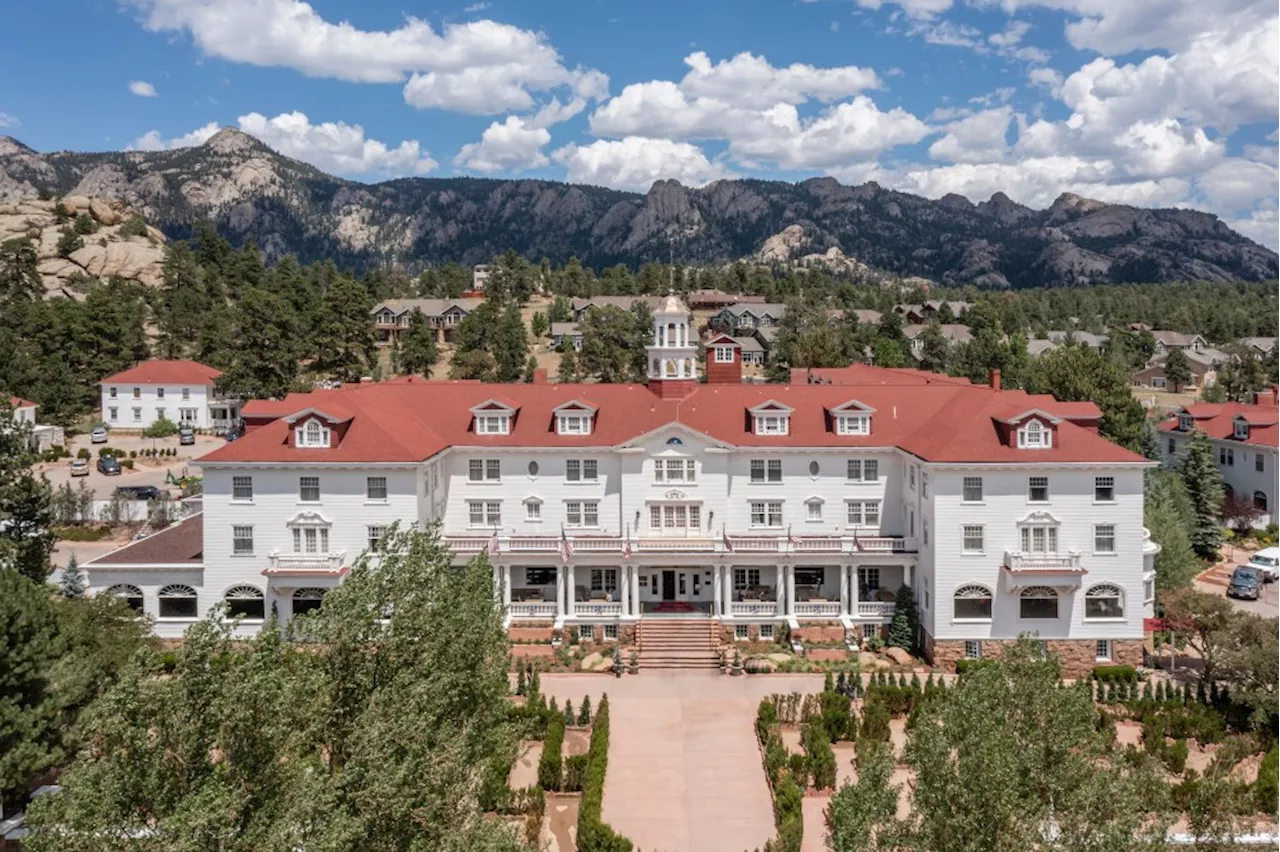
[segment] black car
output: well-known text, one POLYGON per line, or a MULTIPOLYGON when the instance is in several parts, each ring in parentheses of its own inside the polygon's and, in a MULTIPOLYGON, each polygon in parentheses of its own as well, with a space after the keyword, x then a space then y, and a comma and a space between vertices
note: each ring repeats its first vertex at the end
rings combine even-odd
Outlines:
POLYGON ((121 486, 116 489, 116 494, 123 499, 148 501, 160 498, 162 492, 155 486, 121 486))
POLYGON ((1231 576, 1227 590, 1227 596, 1244 599, 1257 600, 1261 592, 1262 582, 1261 575, 1255 569, 1244 566, 1237 566, 1231 576))
POLYGON ((97 464, 97 468, 99 472, 105 475, 121 475, 121 466, 118 460, 114 456, 106 455, 99 458, 97 464))

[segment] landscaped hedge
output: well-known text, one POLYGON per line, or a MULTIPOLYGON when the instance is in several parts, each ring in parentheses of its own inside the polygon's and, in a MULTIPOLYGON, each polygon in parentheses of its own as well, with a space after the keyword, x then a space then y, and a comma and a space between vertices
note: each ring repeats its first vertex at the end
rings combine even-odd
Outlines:
POLYGON ((957 675, 961 675, 979 668, 996 664, 995 660, 975 659, 961 659, 956 661, 956 671, 957 675))
POLYGON ((1093 670, 1093 679, 1105 683, 1121 683, 1130 684, 1138 682, 1137 671, 1132 665, 1107 665, 1103 666, 1096 666, 1093 670))
POLYGON ((565 729, 563 716, 557 713, 548 713, 546 732, 538 768, 538 785, 543 789, 549 791, 560 791, 562 782, 562 751, 565 729))
MULTIPOLYGON (((803 817, 802 813, 803 791, 795 776, 807 776, 809 760, 803 755, 791 755, 788 761, 788 752, 776 730, 779 714, 779 700, 785 701, 787 696, 764 697, 758 706, 756 732, 764 753, 766 773, 773 796, 775 821, 778 833, 776 841, 772 840, 764 847, 771 852, 800 852, 803 839, 803 817), (789 763, 795 763, 795 769, 788 769, 789 763)), ((817 751, 819 738, 830 752, 830 744, 819 720, 815 719, 812 725, 806 725, 807 734, 817 751)), ((830 767, 835 767, 833 754, 830 767)))
POLYGON ((814 786, 819 789, 835 789, 837 771, 836 760, 826 728, 820 720, 815 720, 805 726, 802 732, 802 744, 807 756, 808 770, 812 777, 814 786))
POLYGON ((563 792, 581 792, 584 784, 589 759, 588 755, 574 755, 564 759, 564 769, 563 792))
POLYGON ((577 827, 577 852, 630 852, 633 848, 631 841, 619 835, 601 820, 603 789, 607 769, 610 713, 607 694, 601 698, 596 714, 591 736, 577 827))

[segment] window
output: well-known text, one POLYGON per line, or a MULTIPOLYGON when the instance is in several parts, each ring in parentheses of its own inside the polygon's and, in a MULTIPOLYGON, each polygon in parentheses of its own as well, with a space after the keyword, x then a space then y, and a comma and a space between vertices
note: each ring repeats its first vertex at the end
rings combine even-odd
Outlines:
POLYGON ((109 419, 112 421, 118 421, 118 407, 109 407, 109 419))
POLYGON ((749 625, 743 624, 734 624, 734 637, 735 641, 748 641, 750 637, 749 632, 749 625))
POLYGON ((593 482, 598 480, 598 459, 585 459, 583 460, 567 460, 566 465, 566 481, 589 481, 593 482))
POLYGON ((591 419, 589 414, 584 413, 580 414, 562 414, 557 416, 557 430, 560 435, 586 435, 590 434, 591 419))
POLYGON ((1051 524, 1024 525, 1020 529, 1021 548, 1024 553, 1057 553, 1058 529, 1056 525, 1051 524))
POLYGON ((299 616, 320 609, 325 593, 325 589, 313 588, 299 588, 292 595, 292 615, 299 616))
POLYGON ((123 599, 130 608, 139 613, 144 612, 144 600, 142 591, 138 587, 131 585, 115 585, 107 589, 105 593, 115 595, 123 599))
POLYGON ((751 525, 757 527, 782 527, 782 503, 771 501, 754 501, 750 503, 751 519, 751 525))
POLYGON ((1050 447, 1052 442, 1052 430, 1046 429, 1038 420, 1032 420, 1024 427, 1017 431, 1017 446, 1024 449, 1046 449, 1050 447))
POLYGON ((329 550, 329 531, 328 527, 307 526, 292 528, 293 550, 294 554, 327 554, 329 550))
POLYGON ((158 387, 156 393, 157 399, 165 399, 165 389, 162 387, 158 387))
POLYGON ((880 588, 880 569, 876 567, 859 567, 858 571, 859 597, 863 600, 872 600, 877 592, 880 588))
POLYGON ((320 502, 320 482, 319 477, 311 476, 304 476, 299 478, 299 498, 301 502, 320 502))
POLYGON ((1144 602, 1149 603, 1155 600, 1155 581, 1154 577, 1148 577, 1144 579, 1143 587, 1144 589, 1144 602))
POLYGON ((367 548, 370 553, 378 553, 382 539, 386 536, 386 527, 381 525, 371 525, 367 527, 367 548))
POLYGON ((251 476, 232 476, 232 499, 235 501, 253 501, 253 481, 251 476))
POLYGON ((1219 455, 1220 456, 1219 461, 1221 466, 1234 466, 1234 448, 1220 448, 1219 455))
POLYGON ((992 616, 992 594, 988 588, 980 585, 966 585, 957 590, 954 597, 953 612, 953 617, 958 620, 990 620, 992 616))
POLYGON ((1102 639, 1095 642, 1095 659, 1100 662, 1112 660, 1111 649, 1111 640, 1102 639))
POLYGON ((1116 553, 1116 529, 1114 524, 1105 524, 1103 525, 1096 525, 1094 529, 1094 553, 1116 553))
POLYGON ((183 585, 171 585, 161 588, 158 593, 159 619, 194 619, 198 617, 197 594, 195 590, 189 586, 183 585))
POLYGON ((140 422, 142 419, 142 408, 136 407, 132 409, 133 420, 136 422, 140 422))
POLYGON ((1179 429, 1183 431, 1189 431, 1192 427, 1192 419, 1191 415, 1185 413, 1179 414, 1179 429))
POLYGON ((295 434, 296 443, 301 447, 322 448, 329 446, 331 433, 329 427, 322 425, 317 419, 311 419, 302 428, 297 430, 295 434))
POLYGON ((921 476, 921 499, 928 498, 928 474, 922 471, 921 476))
POLYGON ((846 523, 851 526, 879 527, 880 521, 880 501, 847 501, 846 523))
POLYGON ((715 363, 734 363, 734 356, 733 347, 727 346, 719 346, 714 347, 715 363))
POLYGON ((841 414, 836 416, 836 430, 839 435, 866 435, 870 433, 870 417, 866 415, 857 415, 841 414))
POLYGON ((929 522, 927 518, 922 518, 922 529, 923 543, 927 546, 929 543, 929 522))
POLYGON ((166 419, 165 408, 159 406, 156 410, 156 416, 157 420, 162 420, 166 419))
POLYGON ((181 389, 181 399, 185 401, 190 400, 190 389, 185 387, 181 389))
POLYGON ((1020 617, 1024 619, 1056 619, 1058 615, 1058 595, 1052 588, 1041 586, 1033 586, 1022 590, 1020 601, 1020 617))
POLYGON ((132 397, 135 399, 141 399, 141 391, 139 387, 134 387, 132 390, 132 397))
POLYGON ((598 527, 598 501, 567 501, 565 505, 566 519, 566 525, 572 527, 598 527))
POLYGON ((537 499, 529 499, 524 502, 526 513, 526 522, 540 522, 542 518, 541 513, 542 502, 537 499))
POLYGON ((1104 503, 1110 503, 1115 501, 1115 482, 1114 477, 1095 477, 1095 494, 1094 498, 1095 502, 1104 503))
POLYGON ((818 461, 814 460, 809 463, 808 469, 810 476, 816 478, 820 473, 820 465, 818 461))
POLYGON ((618 624, 605 624, 602 631, 603 639, 606 641, 616 641, 618 637, 618 624))
POLYGON ((1255 508, 1265 512, 1268 510, 1268 502, 1266 494, 1261 491, 1255 491, 1253 494, 1253 504, 1255 508))
POLYGON ((539 465, 537 461, 530 461, 527 466, 527 471, 530 478, 536 478, 539 473, 539 465))
POLYGON ((912 465, 908 468, 909 482, 910 488, 914 490, 916 486, 916 466, 912 465))
MULTIPOLYGON (((1263 453, 1257 453, 1255 456, 1255 468, 1256 472, 1265 472, 1265 459, 1263 453)), ((113 420, 114 418, 114 412, 113 414, 113 420)), ((112 409, 113 413, 114 409, 112 409)))
POLYGON ((1173 455, 1176 454, 1176 443, 1175 439, 1170 438, 1168 441, 1168 445, 1167 450, 1169 455, 1173 455))
POLYGON ((468 478, 470 482, 482 482, 486 481, 495 482, 500 480, 501 463, 499 459, 470 459, 468 465, 468 478))
POLYGON ((194 424, 199 420, 198 410, 193 408, 180 408, 179 411, 180 420, 184 423, 194 424))
POLYGON ((733 590, 736 592, 742 592, 749 589, 753 589, 760 586, 760 570, 757 568, 733 568, 733 590))
POLYGON ((590 591, 597 592, 616 593, 618 589, 617 582, 617 568, 592 568, 590 572, 590 591))
POLYGON ((233 555, 252 555, 254 550, 253 526, 233 526, 233 555))
POLYGON ((755 427, 754 432, 758 435, 788 435, 789 419, 788 415, 774 414, 765 415, 759 414, 754 417, 755 427))
POLYGON ((113 386, 109 388, 109 398, 114 399, 118 398, 118 392, 117 394, 118 388, 113 386))
POLYGON ((387 483, 387 479, 383 476, 366 477, 366 496, 368 500, 384 501, 388 498, 387 483))
POLYGON ((978 503, 983 501, 983 478, 979 476, 967 476, 963 478, 962 491, 962 498, 963 502, 972 503, 978 503))
POLYGON ((1028 481, 1028 502, 1048 502, 1049 498, 1049 482, 1048 477, 1030 477, 1028 481))
POLYGON ((495 527, 500 525, 501 503, 496 501, 467 501, 469 521, 469 525, 473 527, 481 527, 488 526, 495 527))
POLYGON ((1237 420, 1234 424, 1234 438, 1242 440, 1247 440, 1249 436, 1249 427, 1248 423, 1242 420, 1237 420))
POLYGON ((846 477, 849 482, 875 482, 879 480, 878 469, 878 460, 872 459, 848 459, 847 464, 846 477))
POLYGON ((650 528, 656 530, 662 528, 662 507, 659 505, 652 505, 648 508, 650 509, 650 528))
POLYGON ((525 584, 528 586, 543 586, 554 585, 557 580, 557 569, 553 567, 525 567, 525 584))
POLYGON ((811 522, 820 522, 822 519, 822 512, 823 502, 819 499, 814 499, 806 502, 807 520, 811 522))
POLYGON ((824 580, 825 572, 823 567, 802 567, 798 566, 794 568, 794 581, 797 586, 821 586, 824 580))
POLYGON ((240 617, 250 620, 262 620, 265 616, 265 602, 263 592, 255 587, 246 585, 238 585, 228 590, 224 596, 227 607, 227 614, 232 617, 240 617))
POLYGON ((981 642, 974 640, 966 640, 964 643, 964 658, 968 660, 979 660, 982 658, 981 653, 981 642))
POLYGON ((1119 587, 1109 584, 1092 586, 1085 594, 1085 611, 1084 618, 1089 619, 1120 619, 1124 617, 1123 593, 1119 587))
POLYGON ((510 433, 510 414, 489 414, 487 415, 476 415, 475 421, 477 434, 486 435, 504 435, 510 433))
POLYGON ((665 481, 670 482, 681 482, 685 480, 686 467, 684 459, 667 459, 665 462, 665 481))
POLYGON ((758 631, 760 641, 773 641, 775 637, 775 625, 771 623, 759 624, 758 631))
POLYGON ((769 460, 753 459, 750 463, 750 481, 754 483, 766 482, 782 482, 782 465, 781 460, 773 459, 769 460))

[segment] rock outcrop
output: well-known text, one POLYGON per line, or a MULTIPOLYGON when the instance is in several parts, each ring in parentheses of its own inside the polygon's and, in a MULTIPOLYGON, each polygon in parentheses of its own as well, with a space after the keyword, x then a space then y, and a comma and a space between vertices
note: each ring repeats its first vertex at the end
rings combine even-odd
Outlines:
MULTIPOLYGON (((369 185, 337 178, 277 153, 240 130, 225 128, 198 147, 153 152, 39 153, 9 137, 0 137, 0 201, 23 207, 41 189, 98 215, 105 230, 122 203, 172 238, 189 236, 192 220, 209 217, 233 243, 254 239, 269 262, 292 252, 305 262, 324 258, 355 269, 396 261, 411 269, 442 262, 481 263, 510 248, 528 257, 562 263, 573 257, 598 268, 620 263, 634 267, 671 256, 687 264, 723 264, 743 259, 823 268, 841 276, 912 279, 995 288, 1074 285, 1094 282, 1275 279, 1280 272, 1276 253, 1236 233, 1215 216, 1194 211, 1129 207, 1064 194, 1047 210, 1033 210, 1000 192, 976 204, 955 194, 932 200, 867 183, 848 187, 829 177, 801 181, 719 180, 698 189, 662 179, 645 194, 535 180, 405 178, 369 185)), ((135 252, 117 249, 94 255, 94 262, 148 274, 135 252)), ((20 221, 5 223, 0 235, 26 232, 20 221)), ((67 266, 50 256, 45 268, 62 272, 67 266)))
POLYGON ((83 293, 77 282, 85 279, 118 277, 157 287, 163 280, 162 268, 165 234, 149 225, 145 236, 120 234, 121 225, 135 217, 135 213, 118 200, 76 194, 53 200, 23 198, 14 203, 0 203, 0 241, 21 237, 29 239, 35 245, 38 257, 37 268, 45 286, 47 298, 64 296, 77 298, 83 293), (58 250, 64 230, 72 227, 76 217, 87 213, 96 227, 95 232, 80 235, 84 246, 64 254, 58 250), (63 210, 60 221, 59 204, 63 210))

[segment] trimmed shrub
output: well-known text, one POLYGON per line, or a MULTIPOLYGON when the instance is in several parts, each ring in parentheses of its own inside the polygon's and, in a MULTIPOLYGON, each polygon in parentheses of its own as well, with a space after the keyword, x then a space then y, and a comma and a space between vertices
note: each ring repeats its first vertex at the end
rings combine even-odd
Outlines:
POLYGON ((591 720, 591 705, 589 695, 583 698, 577 718, 577 724, 584 727, 590 724, 591 720))
POLYGON ((1181 775, 1185 770, 1189 752, 1189 748, 1185 740, 1179 739, 1172 745, 1166 745, 1163 750, 1162 759, 1171 773, 1181 775))
POLYGON ((860 734, 860 738, 880 742, 888 742, 890 738, 890 712, 880 695, 874 690, 869 690, 867 699, 864 705, 860 734))
POLYGON ((783 776, 774 788, 774 800, 775 820, 778 831, 778 842, 775 848, 780 852, 800 852, 803 840, 803 818, 802 814, 803 792, 800 786, 789 776, 783 776))
POLYGON ((607 769, 609 728, 609 708, 607 694, 600 701, 591 735, 577 827, 577 852, 631 852, 633 847, 631 842, 618 834, 609 826, 602 821, 601 814, 604 781, 607 769))
POLYGON ((995 661, 982 659, 975 660, 969 659, 962 659, 956 661, 956 674, 961 675, 979 668, 995 664, 995 661))
POLYGON ((76 457, 79 459, 87 460, 91 459, 92 455, 88 448, 81 447, 76 453, 76 457))
POLYGON ((563 792, 579 792, 583 789, 588 763, 588 755, 574 755, 564 759, 564 771, 563 792))
POLYGON ((833 742, 844 736, 848 728, 851 711, 850 698, 838 692, 825 692, 820 696, 822 724, 833 742))
POLYGON ((539 786, 544 790, 557 791, 561 789, 562 779, 562 751, 564 735, 564 721, 562 715, 552 710, 549 716, 537 774, 539 786))
POLYGON ((1104 666, 1096 666, 1093 670, 1093 678, 1104 683, 1123 683, 1128 684, 1137 682, 1137 672, 1133 666, 1125 665, 1106 665, 1104 666))
POLYGON ((802 730, 802 745, 807 755, 808 768, 812 776, 814 786, 819 789, 834 789, 836 781, 836 760, 831 745, 831 739, 826 728, 821 721, 814 721, 802 730))
MULTIPOLYGON (((142 433, 143 437, 148 438, 163 438, 170 437, 178 433, 178 425, 174 422, 166 418, 162 417, 144 429, 142 433)), ((165 455, 168 452, 166 448, 165 455)))

